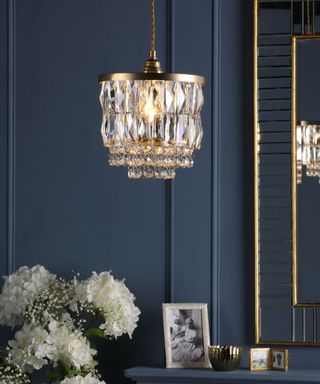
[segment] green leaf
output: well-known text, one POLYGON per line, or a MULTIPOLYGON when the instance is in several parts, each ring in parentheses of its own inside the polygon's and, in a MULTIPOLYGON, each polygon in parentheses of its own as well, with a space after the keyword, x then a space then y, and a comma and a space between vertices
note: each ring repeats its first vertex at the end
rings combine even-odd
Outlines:
POLYGON ((58 378, 59 376, 59 381, 62 381, 64 378, 69 377, 80 376, 78 375, 83 376, 83 372, 72 367, 67 365, 61 361, 59 360, 57 364, 58 369, 59 373, 58 378))
POLYGON ((83 335, 86 337, 96 336, 101 338, 108 339, 108 338, 101 329, 97 328, 90 328, 85 331, 84 331, 83 335))
POLYGON ((57 364, 58 369, 60 376, 64 377, 68 374, 69 370, 68 368, 64 363, 59 360, 57 364))
POLYGON ((96 351, 97 351, 97 347, 96 343, 92 341, 92 339, 89 340, 90 346, 90 348, 96 351))
POLYGON ((46 375, 50 383, 51 382, 57 382, 60 378, 59 374, 56 373, 51 371, 46 371, 46 375))

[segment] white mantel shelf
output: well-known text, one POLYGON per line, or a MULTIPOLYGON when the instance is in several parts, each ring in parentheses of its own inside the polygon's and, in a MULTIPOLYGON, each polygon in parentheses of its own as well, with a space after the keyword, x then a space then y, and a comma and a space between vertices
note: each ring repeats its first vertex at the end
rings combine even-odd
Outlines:
POLYGON ((181 383, 195 384, 200 383, 225 383, 240 384, 259 383, 268 384, 291 383, 299 384, 316 383, 320 384, 320 369, 301 370, 295 369, 291 369, 287 372, 271 371, 251 371, 247 369, 241 369, 229 372, 220 372, 209 369, 172 369, 145 367, 135 367, 125 371, 125 376, 130 379, 138 383, 166 383, 170 384, 181 383))

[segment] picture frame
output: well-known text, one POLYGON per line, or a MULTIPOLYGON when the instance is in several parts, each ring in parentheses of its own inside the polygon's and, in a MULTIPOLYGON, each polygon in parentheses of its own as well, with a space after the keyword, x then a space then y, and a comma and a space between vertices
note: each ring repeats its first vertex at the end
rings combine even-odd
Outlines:
POLYGON ((288 349, 277 349, 273 348, 272 350, 271 348, 271 368, 272 370, 283 371, 288 371, 288 349))
POLYGON ((260 371, 269 370, 271 366, 270 353, 270 348, 251 348, 250 351, 250 370, 253 371, 260 371))
POLYGON ((208 353, 208 347, 210 343, 209 330, 208 313, 207 304, 199 303, 177 303, 173 304, 166 303, 162 304, 163 314, 164 338, 165 342, 166 368, 211 368, 208 353))

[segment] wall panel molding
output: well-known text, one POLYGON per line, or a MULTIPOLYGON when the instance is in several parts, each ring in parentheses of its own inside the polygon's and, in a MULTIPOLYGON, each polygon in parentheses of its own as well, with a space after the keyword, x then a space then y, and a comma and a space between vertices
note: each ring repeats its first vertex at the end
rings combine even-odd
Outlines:
POLYGON ((7 273, 10 274, 15 270, 15 180, 15 139, 16 141, 15 128, 16 115, 15 100, 16 96, 15 94, 16 86, 15 88, 16 74, 16 47, 15 43, 16 33, 16 20, 15 16, 16 8, 16 0, 8 0, 8 99, 8 169, 7 173, 8 203, 8 228, 7 267, 7 273))
POLYGON ((212 156, 211 160, 212 164, 212 184, 211 188, 212 198, 212 210, 211 214, 212 236, 212 276, 211 280, 212 284, 212 294, 211 327, 212 332, 211 339, 214 344, 220 344, 220 253, 220 135, 221 123, 220 114, 221 107, 220 103, 221 95, 221 9, 221 0, 214 0, 212 12, 212 34, 213 38, 212 57, 212 104, 212 156))
MULTIPOLYGON (((165 195, 166 201, 166 256, 165 260, 166 266, 165 286, 166 284, 165 301, 169 303, 174 302, 174 292, 173 288, 174 286, 173 282, 174 278, 174 206, 174 180, 166 180, 165 185, 166 191, 165 195)), ((174 22, 175 0, 167 0, 166 30, 166 70, 170 72, 174 71, 174 22)))
MULTIPOLYGON (((14 270, 14 217, 15 197, 14 199, 15 181, 14 168, 15 160, 15 55, 15 0, 5 0, 0 2, 0 82, 1 86, 0 91, 0 192, 0 264, 0 277, 10 273, 14 270)), ((5 343, 11 332, 7 329, 1 326, 0 333, 1 346, 5 343)), ((0 288, 2 285, 2 277, 0 283, 0 288)))
POLYGON ((8 1, 1 1, 0 4, 0 85, 1 83, 0 92, 0 128, 1 126, 0 135, 0 175, 1 179, 0 184, 0 213, 1 211, 0 220, 0 251, 2 256, 0 258, 0 270, 1 276, 7 272, 7 245, 8 241, 7 234, 7 201, 8 197, 7 184, 8 158, 7 160, 8 146, 8 137, 7 133, 8 117, 8 1))
MULTIPOLYGON (((8 54, 7 55, 8 44, 7 40, 8 30, 8 20, 7 1, 1 1, 0 4, 0 85, 1 83, 0 90, 0 256, 0 276, 4 275, 7 271, 7 111, 7 78, 8 64, 7 60, 8 54)), ((6 331, 2 326, 0 329, 0 342, 2 346, 6 339, 6 331)), ((2 282, 0 282, 0 287, 2 286, 2 282)))
POLYGON ((1 24, 1 44, 0 81, 1 85, 0 102, 0 110, 1 118, 0 122, 1 128, 0 139, 1 143, 0 152, 0 169, 1 185, 0 196, 1 200, 0 204, 1 216, 1 237, 0 244, 2 256, 0 264, 0 271, 1 275, 10 273, 14 270, 15 248, 15 241, 14 237, 15 229, 15 133, 15 51, 15 0, 8 0, 0 2, 1 24))

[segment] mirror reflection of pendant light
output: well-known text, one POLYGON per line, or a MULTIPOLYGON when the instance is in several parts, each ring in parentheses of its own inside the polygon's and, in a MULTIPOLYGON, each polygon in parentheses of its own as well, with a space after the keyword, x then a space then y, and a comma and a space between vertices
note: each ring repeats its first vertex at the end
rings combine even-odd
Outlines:
POLYGON ((303 165, 306 169, 306 175, 313 177, 318 177, 320 182, 320 122, 311 122, 303 121, 297 126, 296 143, 297 153, 296 155, 297 163, 296 167, 297 171, 297 184, 302 184, 302 175, 303 165))
POLYGON ((151 1, 152 39, 149 57, 145 64, 142 72, 136 73, 115 73, 98 75, 101 86, 100 100, 103 112, 103 118, 101 130, 104 145, 109 149, 109 165, 114 166, 127 166, 129 178, 174 179, 176 168, 189 168, 193 166, 193 151, 200 148, 203 134, 200 114, 204 99, 202 89, 205 79, 201 76, 171 73, 164 73, 157 58, 155 47, 155 25, 154 0, 151 1))
MULTIPOLYGON (((320 184, 320 122, 302 121, 296 127, 296 180, 297 184, 302 184, 303 167, 305 167, 306 175, 312 177, 318 177, 318 179, 320 184)), ((307 21, 307 28, 306 35, 313 35, 314 24, 311 25, 310 4, 310 0, 307 0, 307 13, 306 17, 307 21)))

